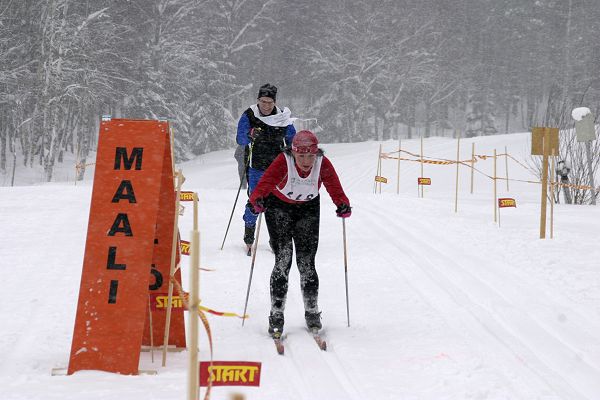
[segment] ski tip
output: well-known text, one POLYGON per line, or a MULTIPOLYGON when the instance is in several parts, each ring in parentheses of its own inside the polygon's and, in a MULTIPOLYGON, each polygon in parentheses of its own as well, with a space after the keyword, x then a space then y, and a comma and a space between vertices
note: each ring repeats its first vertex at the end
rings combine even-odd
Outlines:
POLYGON ((311 329, 310 331, 314 339, 318 346, 322 351, 326 351, 327 349, 327 343, 325 339, 320 335, 319 330, 315 329, 311 329))
POLYGON ((284 354, 284 346, 282 342, 283 338, 281 332, 276 332, 271 336, 273 340, 276 347, 277 352, 280 356, 284 354))
POLYGON ((280 344, 276 344, 276 349, 278 354, 280 355, 284 355, 285 351, 283 344, 278 343, 280 344))

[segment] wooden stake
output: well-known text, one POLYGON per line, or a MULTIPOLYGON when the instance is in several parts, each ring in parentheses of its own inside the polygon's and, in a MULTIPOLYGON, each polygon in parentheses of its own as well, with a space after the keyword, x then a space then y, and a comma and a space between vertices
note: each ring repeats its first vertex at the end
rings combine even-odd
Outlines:
POLYGON ((397 173, 397 194, 399 194, 400 180, 400 167, 401 149, 401 140, 399 137, 398 142, 399 142, 398 149, 398 154, 397 173))
POLYGON ((554 211, 555 191, 555 183, 554 179, 555 175, 555 149, 552 149, 552 157, 551 172, 551 176, 550 180, 551 180, 550 186, 551 192, 551 196, 550 209, 551 207, 550 216, 550 238, 553 239, 553 215, 554 211))
POLYGON ((502 208, 498 207, 498 227, 501 227, 501 209, 502 208))
POLYGON ((455 203, 455 213, 457 212, 458 196, 459 175, 459 171, 460 151, 460 136, 458 132, 456 132, 457 140, 457 155, 456 172, 455 203))
POLYGON ((194 228, 191 233, 190 273, 189 277, 190 281, 189 306, 188 318, 190 329, 189 359, 188 374, 188 400, 197 400, 199 394, 198 351, 198 329, 199 285, 200 252, 199 243, 200 238, 197 223, 197 205, 198 201, 196 192, 193 196, 194 202, 194 228))
POLYGON ((149 316, 150 336, 150 344, 151 358, 151 362, 154 363, 154 350, 153 329, 153 322, 152 318, 151 301, 151 297, 149 293, 148 298, 148 306, 149 316))
POLYGON ((589 182, 589 186, 591 186, 591 205, 596 205, 596 197, 597 197, 594 180, 593 163, 593 155, 591 145, 592 141, 587 141, 585 144, 588 170, 589 182))
POLYGON ((497 153, 495 148, 494 150, 494 173, 493 177, 494 191, 494 222, 497 222, 497 153))
MULTIPOLYGON (((379 154, 378 173, 379 176, 382 176, 382 165, 381 156, 382 150, 382 146, 380 143, 379 154)), ((380 195, 381 193, 381 182, 377 182, 378 186, 378 191, 380 195)))
MULTIPOLYGON (((376 172, 376 176, 379 176, 380 163, 381 155, 381 143, 380 145, 378 155, 377 165, 376 172)), ((377 183, 378 183, 375 179, 374 182, 374 194, 378 193, 377 192, 377 183)))
POLYGON ((180 199, 181 188, 184 178, 180 169, 176 174, 177 183, 176 186, 176 195, 175 210, 173 234, 171 259, 168 292, 168 298, 165 323, 165 327, 163 343, 162 366, 166 366, 166 361, 170 326, 170 322, 172 307, 173 283, 172 281, 176 270, 176 255, 178 240, 178 223, 180 199))
POLYGON ((474 182, 474 173, 475 153, 475 144, 473 141, 472 145, 472 149, 471 168, 471 178, 470 193, 473 194, 474 182))
MULTIPOLYGON (((423 137, 421 134, 421 141, 420 139, 421 147, 420 155, 421 157, 421 177, 424 177, 424 172, 423 153, 423 137)), ((423 185, 420 185, 420 193, 422 199, 424 196, 424 190, 423 185)))
POLYGON ((543 151, 542 174, 542 185, 541 204, 540 227, 540 239, 544 239, 546 235, 546 222, 547 200, 548 167, 548 157, 550 144, 549 135, 549 129, 545 128, 543 130, 543 151))
POLYGON ((509 182, 508 163, 508 155, 507 148, 505 145, 505 163, 506 181, 506 187, 508 193, 509 191, 509 182))

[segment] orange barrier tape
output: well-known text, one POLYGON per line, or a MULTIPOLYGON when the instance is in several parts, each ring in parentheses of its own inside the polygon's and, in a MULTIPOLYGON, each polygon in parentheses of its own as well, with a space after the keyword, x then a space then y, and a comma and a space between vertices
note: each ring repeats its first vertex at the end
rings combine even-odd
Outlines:
MULTIPOLYGON (((203 324, 204 328, 207 333, 207 337, 209 342, 210 354, 210 365, 212 368, 213 362, 213 353, 214 355, 213 347, 212 334, 210 328, 210 326, 205 314, 198 308, 198 315, 203 324)), ((189 310, 189 303, 188 301, 189 297, 189 293, 184 292, 181 286, 178 281, 171 277, 171 280, 174 284, 183 302, 185 307, 189 310)), ((209 380, 206 393, 204 399, 209 400, 212 387, 212 382, 209 378, 209 380)))
MULTIPOLYGON (((472 165, 479 159, 483 160, 494 157, 493 155, 474 155, 474 159, 460 161, 443 159, 420 159, 421 155, 402 150, 385 153, 381 153, 380 157, 384 159, 392 159, 422 163, 426 164, 449 165, 458 163, 470 168, 479 173, 491 179, 495 178, 479 170, 472 165), (401 153, 400 152, 406 153, 418 159, 410 159, 397 156, 391 156, 391 154, 401 153)), ((591 187, 593 186, 559 183, 550 183, 553 186, 567 187, 580 190, 592 190, 600 193, 600 186, 596 188, 591 187)), ((496 154, 496 157, 505 156, 510 158, 518 164, 529 171, 533 174, 538 174, 532 168, 524 164, 506 152, 500 154, 496 154)), ((496 177, 497 180, 504 180, 527 183, 541 184, 541 181, 535 181, 515 179, 508 179, 500 177, 496 177)))
MULTIPOLYGON (((388 154, 382 153, 382 154, 381 158, 386 159, 398 159, 406 161, 420 162, 430 164, 438 164, 443 165, 456 164, 457 162, 456 160, 452 161, 453 160, 440 160, 422 159, 424 160, 418 159, 410 159, 406 158, 389 156, 389 152, 388 154)), ((472 160, 467 160, 463 161, 460 161, 460 163, 472 162, 470 161, 472 160)))
MULTIPOLYGON (((426 164, 449 165, 458 163, 470 168, 483 175, 491 179, 495 178, 479 170, 470 164, 477 162, 477 158, 484 160, 495 157, 492 155, 475 155, 474 159, 460 161, 443 159, 420 159, 421 155, 402 150, 385 153, 381 153, 380 157, 384 159, 392 159, 422 163, 426 164), (391 156, 391 154, 395 154, 401 152, 408 154, 414 157, 418 157, 418 159, 410 159, 397 156, 391 156)), ((600 192, 600 186, 594 189, 593 187, 585 185, 581 185, 558 183, 551 183, 551 185, 574 188, 580 190, 592 190, 600 192)), ((524 168, 528 170, 535 175, 536 171, 521 162, 509 154, 507 153, 496 154, 496 157, 507 156, 524 168)), ((541 184, 541 181, 535 181, 515 179, 508 179, 500 177, 496 177, 497 180, 504 180, 527 183, 541 184)))
MULTIPOLYGON (((244 318, 248 318, 248 315, 242 316, 236 313, 230 312, 223 312, 217 311, 201 305, 199 305, 199 309, 214 315, 226 317, 235 317, 243 319, 244 318)), ((182 297, 184 305, 187 305, 189 298, 189 294, 182 289, 180 283, 173 279, 172 280, 178 291, 182 297)))
POLYGON ((222 312, 216 311, 200 305, 199 308, 211 314, 219 316, 228 317, 237 317, 242 319, 247 318, 249 318, 248 317, 247 313, 245 316, 240 316, 239 314, 231 312, 222 312))
MULTIPOLYGON (((198 313, 199 317, 203 324, 206 331, 209 342, 210 352, 210 369, 213 365, 213 345, 212 336, 208 320, 203 312, 199 308, 198 313)), ((209 400, 212 387, 212 379, 209 379, 208 382, 207 391, 204 398, 205 400, 209 400)))
POLYGON ((86 163, 88 164, 81 163, 77 163, 75 166, 75 168, 76 170, 83 169, 88 166, 92 166, 96 164, 97 163, 86 163))
POLYGON ((575 188, 573 189, 587 190, 591 190, 600 191, 600 187, 599 187, 595 189, 593 187, 586 185, 582 185, 570 184, 554 182, 552 185, 557 186, 575 188))

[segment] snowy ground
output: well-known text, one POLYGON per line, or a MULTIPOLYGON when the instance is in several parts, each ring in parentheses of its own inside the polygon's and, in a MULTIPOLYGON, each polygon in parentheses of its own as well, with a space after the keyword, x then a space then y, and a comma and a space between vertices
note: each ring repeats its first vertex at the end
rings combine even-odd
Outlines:
MULTIPOLYGON (((539 240, 540 185, 511 181, 509 193, 504 182, 498 184, 498 197, 516 197, 518 207, 501 210, 501 227, 493 222, 493 181, 475 173, 475 194, 469 194, 470 171, 461 168, 458 214, 454 212, 455 166, 426 165, 424 175, 433 179, 423 198, 417 198, 418 163, 401 163, 400 195, 396 194, 396 161, 383 160, 383 173, 390 181, 379 194, 372 194, 379 142, 323 145, 340 176, 354 207, 347 229, 351 328, 346 326, 342 225, 326 192, 322 192, 321 240, 316 262, 321 282, 320 303, 329 350, 321 353, 304 329, 298 273, 293 266, 286 315, 287 346, 285 356, 278 356, 266 333, 269 298, 268 281, 273 262, 265 228, 261 234, 248 313, 252 316, 243 327, 238 319, 210 317, 215 343, 215 360, 262 361, 261 388, 214 388, 212 399, 226 399, 234 392, 244 393, 248 399, 341 399, 495 399, 600 399, 600 375, 600 207, 556 205, 554 217, 554 239, 539 240)), ((157 376, 123 376, 86 370, 71 376, 50 376, 51 368, 67 366, 75 316, 91 191, 90 181, 77 186, 70 182, 0 189, 0 264, 6 288, 0 306, 0 399, 185 399, 187 353, 171 354, 166 368, 161 368, 159 358, 152 365, 149 353, 142 353, 140 369, 158 369, 157 376)), ((240 201, 224 251, 219 250, 237 187, 236 169, 232 150, 212 153, 181 165, 187 178, 184 189, 198 191, 200 198, 200 222, 203 265, 217 270, 200 276, 203 304, 219 310, 242 312, 251 259, 243 253, 241 212, 244 203, 240 201)), ((525 162, 529 153, 529 134, 516 134, 461 140, 461 159, 469 159, 473 139, 477 154, 503 153, 505 145, 512 156, 525 162)), ((425 139, 425 155, 455 159, 457 142, 447 138, 425 139)), ((536 180, 528 171, 512 162, 508 165, 511 178, 536 180)), ((192 216, 188 212, 179 222, 184 240, 189 237, 192 216)), ((403 141, 403 148, 419 153, 419 140, 403 141)), ((491 159, 477 163, 478 168, 491 175, 493 166, 491 159)), ((206 337, 201 335, 201 359, 208 357, 206 337)), ((384 153, 396 150, 397 142, 383 142, 384 153)), ((498 165, 499 175, 504 176, 504 159, 498 165)))

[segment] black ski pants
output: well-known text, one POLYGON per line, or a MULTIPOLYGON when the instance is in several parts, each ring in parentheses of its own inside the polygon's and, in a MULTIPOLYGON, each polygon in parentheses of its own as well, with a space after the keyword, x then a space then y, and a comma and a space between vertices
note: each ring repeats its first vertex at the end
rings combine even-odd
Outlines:
POLYGON ((275 263, 270 279, 271 313, 279 312, 283 313, 288 289, 288 280, 292 262, 293 248, 292 241, 296 251, 296 263, 300 273, 300 279, 305 311, 318 312, 318 295, 319 281, 315 266, 315 256, 317 251, 319 238, 320 204, 320 195, 308 202, 293 204, 287 203, 272 195, 267 199, 265 217, 273 250, 275 254, 275 263))

